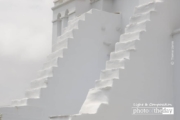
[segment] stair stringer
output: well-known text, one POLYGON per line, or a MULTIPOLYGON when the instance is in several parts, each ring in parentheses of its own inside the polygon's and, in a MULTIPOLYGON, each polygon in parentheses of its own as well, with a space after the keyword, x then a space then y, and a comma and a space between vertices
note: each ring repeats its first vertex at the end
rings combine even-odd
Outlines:
MULTIPOLYGON (((103 82, 103 84, 98 86, 102 86, 97 88, 97 84, 94 91, 96 94, 90 91, 84 104, 79 114, 67 116, 65 120, 111 120, 122 119, 135 120, 139 119, 146 120, 173 120, 173 116, 137 116, 132 115, 133 111, 132 112, 133 103, 173 103, 172 72, 172 67, 170 64, 171 41, 168 39, 170 39, 171 30, 166 30, 162 32, 161 29, 166 29, 164 22, 159 26, 163 28, 158 27, 157 23, 161 22, 165 18, 168 16, 161 14, 165 8, 165 3, 167 6, 167 2, 162 3, 155 3, 156 11, 152 12, 150 18, 147 23, 145 31, 140 34, 140 39, 135 41, 135 47, 129 46, 131 48, 135 48, 135 51, 130 52, 130 56, 129 60, 126 60, 124 69, 120 68, 119 71, 119 79, 115 73, 110 75, 111 80, 105 79, 109 82, 103 82), (165 52, 170 53, 165 55, 161 55, 165 52), (107 90, 109 92, 107 95, 107 90), (157 40, 160 39, 160 41, 157 40)), ((52 120, 61 119, 63 118, 61 116, 57 116, 56 119, 51 118, 52 120)), ((93 89, 89 90, 92 91, 93 89)))

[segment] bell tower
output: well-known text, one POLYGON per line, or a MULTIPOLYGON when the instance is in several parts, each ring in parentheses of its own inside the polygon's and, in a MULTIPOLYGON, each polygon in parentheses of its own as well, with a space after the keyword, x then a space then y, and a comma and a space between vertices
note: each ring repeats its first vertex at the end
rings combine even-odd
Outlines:
POLYGON ((68 25, 68 21, 69 21, 85 12, 89 10, 90 8, 90 3, 89 5, 90 1, 88 0, 55 0, 54 3, 54 7, 52 8, 53 12, 53 22, 52 20, 53 26, 52 42, 52 46, 54 44, 57 39, 65 30, 65 29, 68 25))
POLYGON ((68 21, 72 20, 72 19, 77 17, 93 8, 109 12, 113 12, 113 4, 114 0, 55 0, 54 3, 54 7, 52 8, 53 12, 53 22, 52 20, 53 26, 52 42, 52 46, 54 44, 58 37, 59 36, 64 33, 65 29, 68 25, 68 21))

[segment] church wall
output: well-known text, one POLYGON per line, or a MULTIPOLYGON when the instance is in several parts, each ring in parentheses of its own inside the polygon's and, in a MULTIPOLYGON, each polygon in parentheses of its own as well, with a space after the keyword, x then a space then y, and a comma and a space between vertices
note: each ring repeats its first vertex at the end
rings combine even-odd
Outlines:
POLYGON ((113 3, 114 12, 118 12, 121 13, 122 17, 122 26, 123 32, 125 27, 129 22, 129 20, 133 13, 135 6, 137 6, 139 4, 139 0, 114 0, 113 3))
MULTIPOLYGON (((64 5, 53 10, 53 26, 52 39, 52 43, 53 45, 56 41, 58 36, 57 29, 57 22, 58 14, 60 14, 62 19, 65 15, 65 13, 68 9, 68 11, 73 11, 71 10, 75 11, 76 10, 75 7, 75 2, 77 1, 73 1, 71 2, 70 2, 64 5)), ((63 31, 63 28, 62 29, 63 31)))
MULTIPOLYGON (((180 52, 179 54, 180 50, 180 34, 179 32, 171 37, 173 37, 174 46, 171 47, 174 47, 174 53, 173 57, 174 63, 174 82, 173 80, 174 84, 174 101, 175 103, 174 102, 175 108, 175 116, 174 120, 179 120, 180 118, 180 96, 179 98, 180 94, 180 73, 179 75, 180 67, 180 52)), ((169 13, 171 20, 170 22, 172 26, 172 32, 178 29, 180 29, 180 7, 179 9, 180 1, 178 0, 173 0, 173 2, 168 6, 172 6, 171 8, 171 10, 172 8, 171 13, 169 13)), ((173 48, 171 48, 172 52, 173 54, 173 48)))
POLYGON ((103 0, 103 11, 111 12, 115 12, 113 10, 113 4, 114 0, 103 0))
MULTIPOLYGON (((180 52, 179 54, 180 48, 180 34, 178 33, 179 34, 171 35, 170 39, 171 45, 171 57, 170 59, 174 61, 173 70, 173 75, 174 98, 175 116, 174 120, 179 120, 180 118, 180 100, 179 96, 180 96, 180 78, 180 73, 179 75, 180 67, 180 52), (172 43, 174 40, 174 46, 172 43), (173 51, 173 47, 174 49, 174 54, 173 51)), ((166 25, 169 26, 169 27, 172 32, 172 33, 176 30, 180 28, 180 7, 179 9, 180 1, 178 0, 174 0, 170 1, 166 0, 168 1, 168 5, 165 7, 167 8, 165 12, 164 10, 164 15, 166 12, 168 17, 163 21, 166 21, 166 25)))
POLYGON ((57 39, 57 22, 54 22, 52 28, 53 26, 52 31, 53 29, 52 36, 52 45, 55 44, 55 43, 57 39))
MULTIPOLYGON (((68 39, 68 50, 64 50, 63 57, 65 58, 58 60, 58 67, 54 69, 53 76, 48 83, 48 88, 42 91, 41 98, 35 101, 31 102, 32 106, 43 108, 44 112, 43 115, 47 115, 44 120, 48 119, 47 116, 54 115, 77 114, 86 96, 89 89, 94 86, 94 81, 99 79, 99 73, 105 66, 105 62, 109 59, 110 53, 114 49, 114 45, 119 39, 120 31, 119 26, 122 30, 122 33, 129 22, 130 17, 132 17, 135 6, 151 1, 153 0, 100 0, 92 4, 89 4, 88 0, 84 1, 73 1, 54 10, 53 21, 53 43, 55 43, 57 39, 57 17, 60 12, 63 18, 67 9, 72 12, 73 10, 75 14, 69 14, 69 19, 73 19, 73 17, 78 16, 92 8, 94 8, 106 11, 121 14, 112 14, 117 16, 114 20, 112 16, 107 16, 103 17, 99 15, 89 17, 93 14, 87 16, 85 21, 80 21, 78 24, 78 29, 73 31, 74 38, 68 39), (102 20, 108 20, 105 22, 102 20)), ((112 116, 116 119, 120 119, 131 112, 130 109, 134 102, 165 103, 172 103, 175 108, 175 116, 171 116, 167 119, 163 119, 167 116, 161 116, 157 119, 156 116, 150 116, 154 120, 179 120, 180 118, 180 91, 180 73, 179 75, 180 67, 180 34, 172 35, 173 31, 180 28, 180 0, 165 0, 165 3, 157 3, 157 8, 155 12, 152 12, 150 21, 148 21, 146 31, 140 36, 140 41, 136 42, 136 50, 131 52, 130 59, 126 62, 125 69, 120 72, 120 80, 115 82, 113 90, 111 92, 109 105, 111 107, 107 113, 103 112, 101 116, 112 116), (174 61, 174 65, 172 65, 172 55, 174 61), (175 44, 171 44, 173 40, 175 44), (125 107, 127 111, 123 111, 125 107)), ((143 118, 140 115, 140 119, 150 119, 149 116, 143 118)), ((104 120, 109 120, 113 118, 105 118, 104 120)), ((130 116, 132 120, 136 117, 130 116)))
POLYGON ((180 59, 180 53, 179 55, 180 47, 180 31, 179 33, 173 36, 173 41, 171 41, 175 43, 173 44, 175 45, 171 46, 175 48, 172 48, 172 52, 174 52, 174 56, 172 56, 173 58, 172 57, 174 64, 174 85, 175 89, 174 87, 175 97, 175 106, 176 112, 175 110, 176 115, 175 113, 176 120, 178 120, 180 117, 180 115, 177 114, 180 113, 180 101, 179 103, 180 99, 180 73, 179 75, 180 67, 180 61, 179 63, 180 59))
POLYGON ((80 1, 76 1, 76 6, 75 4, 76 8, 76 15, 78 16, 86 12, 91 9, 91 6, 89 0, 78 0, 80 1))
POLYGON ((93 8, 97 9, 102 10, 102 8, 103 0, 98 0, 97 2, 91 3, 91 8, 93 8))
POLYGON ((53 10, 53 20, 56 20, 57 18, 58 13, 61 13, 63 17, 64 15, 66 10, 68 9, 69 11, 73 8, 75 8, 75 5, 76 1, 71 1, 73 2, 70 2, 57 8, 53 10))

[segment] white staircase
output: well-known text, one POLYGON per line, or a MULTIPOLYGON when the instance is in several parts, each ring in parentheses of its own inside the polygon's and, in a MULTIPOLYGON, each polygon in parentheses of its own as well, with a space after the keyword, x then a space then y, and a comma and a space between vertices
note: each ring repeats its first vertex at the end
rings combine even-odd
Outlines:
MULTIPOLYGON (((136 20, 136 22, 133 22, 126 26, 125 31, 125 33, 120 36, 120 40, 115 46, 115 51, 111 53, 110 59, 111 60, 107 61, 112 63, 111 66, 107 64, 106 65, 106 69, 101 72, 100 76, 100 80, 97 81, 99 82, 96 82, 95 88, 91 89, 88 94, 86 99, 80 111, 80 114, 96 114, 100 108, 101 105, 108 105, 109 103, 109 94, 111 90, 111 89, 114 85, 114 81, 119 80, 117 81, 121 80, 121 70, 126 68, 124 64, 125 63, 124 61, 130 60, 130 54, 132 50, 136 50, 136 41, 139 41, 140 39, 141 34, 146 31, 146 23, 150 21, 150 19, 139 19, 141 20, 136 20), (119 64, 123 65, 118 68, 116 67, 120 65, 119 64), (117 62, 118 60, 118 64, 117 62)), ((149 14, 154 11, 155 11, 155 2, 150 2, 150 3, 136 7, 134 13, 135 16, 140 15, 145 15, 149 14)), ((133 17, 132 17, 130 21, 133 21, 131 20, 135 18, 133 17)))
POLYGON ((7 108, 0 108, 0 113, 3 114, 4 118, 3 120, 30 120, 44 120, 48 119, 48 116, 52 114, 56 114, 60 111, 64 111, 63 105, 73 104, 75 107, 71 106, 72 112, 80 108, 87 93, 91 85, 91 81, 87 87, 82 85, 82 80, 84 83, 88 83, 87 79, 83 79, 89 74, 89 79, 96 77, 95 73, 104 67, 102 63, 106 61, 110 57, 108 56, 113 47, 112 45, 116 43, 120 34, 120 32, 116 29, 120 27, 121 22, 120 19, 121 18, 120 14, 109 13, 93 9, 89 11, 74 19, 69 21, 67 27, 63 33, 58 39, 56 43, 53 46, 53 52, 47 57, 47 61, 43 65, 42 70, 38 71, 38 75, 36 80, 31 81, 31 88, 26 91, 25 98, 16 100, 13 100, 11 105, 7 108), (70 92, 75 92, 77 88, 81 93, 78 94, 84 94, 84 98, 73 100, 67 97, 75 95, 73 94, 66 95, 65 91, 70 92), (33 108, 37 114, 35 117, 31 112, 27 110, 33 108), (109 40, 109 45, 103 44, 109 40), (24 112, 30 114, 25 116, 24 112), (11 110, 16 111, 11 114, 11 110), (87 74, 82 75, 83 72, 87 74), (103 27, 106 30, 102 30, 103 27), (69 76, 72 79, 68 79, 69 76), (59 106, 57 102, 60 102, 59 106), (28 109, 24 111, 22 109, 28 109), (78 64, 76 63, 78 59, 78 64), (81 65, 77 67, 80 63, 81 65))
MULTIPOLYGON (((153 116, 132 116, 131 108, 133 103, 140 102, 144 102, 146 98, 151 97, 149 96, 156 92, 149 90, 153 85, 156 89, 156 84, 155 80, 151 80, 147 77, 143 79, 148 79, 145 83, 144 80, 139 80, 136 78, 142 78, 144 71, 142 71, 142 64, 139 68, 135 65, 141 62, 143 65, 143 58, 145 62, 145 60, 142 55, 142 51, 137 52, 138 48, 142 50, 146 50, 141 43, 145 43, 149 36, 147 38, 148 30, 155 30, 157 26, 151 26, 146 23, 151 23, 151 17, 154 16, 153 18, 158 17, 153 13, 157 12, 156 7, 163 3, 158 1, 153 1, 138 6, 135 8, 134 15, 130 18, 130 22, 125 29, 125 33, 120 36, 120 41, 115 44, 115 51, 110 53, 110 60, 107 61, 105 70, 102 71, 100 75, 100 80, 96 80, 94 88, 90 89, 85 101, 81 108, 79 113, 75 115, 57 116, 50 117, 51 120, 118 120, 122 119, 129 120, 138 120, 136 119, 144 120, 144 119, 148 120, 153 119, 160 120, 172 120, 172 117, 160 116, 161 117, 153 116), (142 60, 137 63, 135 59, 142 60), (135 73, 142 72, 142 75, 137 74, 135 73), (136 66, 135 68, 132 67, 136 66)), ((153 73, 153 75, 156 74, 155 70, 151 70, 153 73)), ((152 96, 151 100, 157 98, 152 96)), ((144 70, 148 71, 148 68, 144 69, 144 70)))
POLYGON ((63 58, 64 51, 68 49, 68 42, 73 39, 74 33, 74 31, 78 29, 78 25, 80 21, 84 21, 85 19, 85 15, 87 14, 91 14, 91 11, 89 11, 89 12, 82 15, 68 22, 69 25, 68 26, 62 35, 58 38, 57 43, 53 45, 53 51, 47 58, 47 62, 44 63, 42 68, 43 69, 38 72, 37 79, 32 81, 31 82, 31 87, 30 89, 26 91, 26 98, 15 100, 13 100, 11 105, 14 106, 24 106, 28 105, 28 100, 33 99, 39 99, 40 97, 41 91, 47 87, 49 81, 50 80, 48 79, 53 77, 53 71, 55 67, 58 67, 58 60, 62 58, 63 58))

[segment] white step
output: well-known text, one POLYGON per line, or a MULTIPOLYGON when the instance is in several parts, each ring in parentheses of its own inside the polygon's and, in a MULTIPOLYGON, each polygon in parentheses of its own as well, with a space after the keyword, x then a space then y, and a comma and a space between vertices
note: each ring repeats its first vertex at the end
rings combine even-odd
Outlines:
POLYGON ((78 20, 78 17, 77 16, 72 19, 68 21, 68 25, 77 20, 78 20))
POLYGON ((100 75, 100 79, 102 80, 111 79, 118 79, 119 77, 119 69, 113 69, 111 70, 103 70, 100 75))
POLYGON ((143 31, 137 31, 135 32, 125 33, 120 36, 120 42, 126 42, 136 40, 140 40, 140 33, 143 31))
POLYGON ((136 49, 135 44, 136 40, 132 41, 129 41, 124 43, 118 42, 115 44, 115 51, 118 52, 128 50, 135 50, 136 49))
POLYGON ((68 22, 68 26, 67 29, 78 28, 78 22, 81 21, 85 21, 85 15, 84 13, 82 17, 81 15, 79 19, 72 20, 68 22))
POLYGON ((130 57, 130 52, 128 51, 121 51, 119 52, 112 52, 110 55, 110 60, 118 60, 129 59, 130 57))
POLYGON ((42 112, 43 114, 43 109, 39 107, 31 106, 24 106, 14 107, 9 106, 1 108, 1 114, 3 114, 2 118, 3 116, 2 120, 43 120, 43 118, 41 116, 42 112))
POLYGON ((73 36, 74 30, 72 30, 65 32, 65 33, 58 37, 57 43, 67 38, 73 38, 73 36))
POLYGON ((109 100, 108 95, 109 97, 110 87, 106 87, 104 88, 94 88, 89 90, 88 94, 84 103, 83 104, 79 113, 82 114, 93 114, 97 113, 98 110, 102 104, 108 104, 109 100))
POLYGON ((54 76, 53 75, 53 67, 51 68, 49 68, 38 71, 38 79, 41 78, 45 78, 54 76))
POLYGON ((113 87, 114 79, 109 79, 105 80, 97 80, 95 84, 95 88, 102 88, 109 87, 113 87))
POLYGON ((39 79, 31 81, 31 87, 32 89, 39 88, 46 88, 48 83, 48 78, 42 78, 40 79, 39 79))
POLYGON ((57 116, 53 116, 49 117, 50 119, 51 120, 70 120, 71 116, 72 115, 61 115, 57 116))
POLYGON ((125 65, 124 60, 110 60, 106 62, 106 67, 107 71, 109 69, 119 69, 117 68, 121 69, 124 69, 125 65))
POLYGON ((64 33, 67 33, 65 32, 70 31, 74 29, 78 29, 78 21, 76 26, 76 24, 72 25, 69 26, 64 29, 64 33))
POLYGON ((139 5, 139 6, 135 8, 135 10, 134 14, 147 13, 145 12, 155 11, 155 4, 157 3, 153 2, 149 2, 149 3, 143 5, 139 5))
POLYGON ((68 21, 68 26, 64 29, 64 33, 69 32, 67 31, 72 31, 74 29, 78 29, 78 25, 79 21, 85 21, 85 15, 87 14, 82 14, 82 15, 73 19, 68 21))
POLYGON ((74 29, 78 29, 78 27, 79 29, 78 24, 80 20, 73 22, 71 24, 67 24, 69 25, 65 28, 64 29, 64 33, 67 33, 65 32, 70 31, 74 29))
POLYGON ((61 49, 66 48, 68 47, 68 43, 69 39, 67 38, 63 40, 59 42, 57 42, 54 46, 53 44, 52 50, 53 48, 53 52, 61 49))
POLYGON ((67 48, 62 48, 64 49, 60 49, 54 52, 53 51, 50 55, 49 54, 47 58, 49 61, 53 59, 58 58, 58 57, 63 58, 63 51, 67 48))
MULTIPOLYGON (((24 118, 23 116, 23 118, 20 116, 19 115, 10 113, 11 114, 4 114, 2 115, 3 119, 4 120, 31 120, 28 118, 24 118)), ((15 108, 17 107, 12 107, 15 108)), ((1 117, 0 119, 2 120, 1 117)))
POLYGON ((83 115, 81 114, 72 114, 70 115, 60 115, 52 116, 48 117, 51 119, 49 120, 72 120, 73 117, 79 117, 83 115))
POLYGON ((11 106, 26 106, 27 104, 27 100, 29 99, 26 98, 21 99, 14 100, 11 102, 11 106))
POLYGON ((129 32, 142 31, 144 30, 145 32, 146 28, 146 23, 150 20, 146 20, 141 22, 136 23, 132 23, 126 26, 125 31, 125 32, 129 32))
POLYGON ((86 13, 88 14, 92 14, 93 11, 98 9, 91 9, 86 13))
POLYGON ((83 14, 73 19, 68 21, 68 25, 70 25, 81 20, 84 21, 85 19, 86 13, 83 14))
POLYGON ((146 20, 150 20, 150 18, 151 12, 145 12, 147 13, 137 14, 130 18, 130 23, 134 23, 141 22, 146 20))
POLYGON ((57 58, 51 59, 47 62, 43 64, 43 68, 41 69, 45 69, 53 67, 58 67, 58 62, 57 64, 58 60, 58 56, 57 58))
POLYGON ((41 89, 43 88, 37 88, 33 89, 27 90, 25 96, 28 98, 39 98, 40 97, 41 89))

